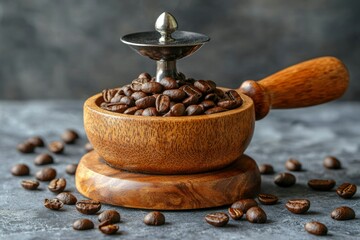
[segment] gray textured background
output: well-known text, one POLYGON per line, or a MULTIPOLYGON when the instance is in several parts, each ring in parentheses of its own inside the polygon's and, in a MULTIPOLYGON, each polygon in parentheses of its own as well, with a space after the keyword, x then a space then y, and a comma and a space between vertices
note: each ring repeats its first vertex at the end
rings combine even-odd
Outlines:
POLYGON ((260 79, 273 72, 295 63, 311 58, 324 55, 333 55, 343 60, 350 70, 352 82, 343 100, 360 100, 360 13, 360 1, 323 0, 313 1, 308 0, 296 1, 274 0, 184 1, 157 1, 79 0, 75 1, 67 0, 58 1, 42 0, 0 0, 0 99, 12 99, 85 98, 105 88, 120 86, 129 82, 141 72, 146 70, 154 75, 155 65, 152 61, 139 56, 119 41, 120 36, 133 32, 151 30, 158 15, 164 11, 169 11, 177 18, 180 29, 204 33, 211 37, 211 42, 203 47, 200 51, 187 59, 179 62, 178 69, 188 76, 215 80, 220 85, 234 88, 247 79, 260 79))

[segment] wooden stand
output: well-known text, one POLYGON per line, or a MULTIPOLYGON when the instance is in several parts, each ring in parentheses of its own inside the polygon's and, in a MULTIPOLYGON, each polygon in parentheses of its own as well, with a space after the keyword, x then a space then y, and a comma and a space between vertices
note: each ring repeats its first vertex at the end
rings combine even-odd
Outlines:
POLYGON ((259 193, 261 180, 257 165, 254 160, 245 155, 242 156, 229 166, 221 170, 197 174, 181 175, 154 175, 129 172, 113 168, 107 165, 94 150, 83 156, 78 166, 76 174, 76 187, 80 193, 89 198, 108 204, 134 208, 166 210, 180 210, 216 207, 230 204, 242 198, 253 198, 259 193))

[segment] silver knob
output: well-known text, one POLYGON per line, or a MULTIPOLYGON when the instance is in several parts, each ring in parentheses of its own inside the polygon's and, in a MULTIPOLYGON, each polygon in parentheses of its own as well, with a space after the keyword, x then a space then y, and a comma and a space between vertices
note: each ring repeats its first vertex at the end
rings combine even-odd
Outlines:
POLYGON ((166 43, 174 41, 174 40, 171 36, 171 34, 177 30, 178 26, 176 19, 169 13, 167 12, 163 12, 157 19, 155 23, 155 28, 161 35, 160 39, 159 37, 159 42, 162 43, 166 43))

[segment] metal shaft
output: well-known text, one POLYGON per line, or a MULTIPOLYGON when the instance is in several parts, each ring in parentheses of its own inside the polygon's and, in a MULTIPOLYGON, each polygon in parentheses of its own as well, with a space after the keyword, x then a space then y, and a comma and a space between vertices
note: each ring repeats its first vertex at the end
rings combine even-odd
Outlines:
POLYGON ((162 78, 166 77, 170 77, 174 79, 178 79, 178 74, 176 66, 176 60, 170 61, 159 60, 158 62, 157 60, 157 67, 156 78, 156 82, 159 82, 162 78))

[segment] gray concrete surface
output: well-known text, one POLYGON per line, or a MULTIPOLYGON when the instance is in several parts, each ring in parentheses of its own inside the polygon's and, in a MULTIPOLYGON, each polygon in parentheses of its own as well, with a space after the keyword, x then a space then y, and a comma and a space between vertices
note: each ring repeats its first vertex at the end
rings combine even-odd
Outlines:
MULTIPOLYGON (((142 220, 147 211, 103 205, 103 209, 115 209, 121 212, 120 235, 109 237, 103 235, 97 229, 81 232, 72 230, 73 221, 84 216, 76 211, 73 206, 65 206, 63 211, 51 211, 43 207, 43 199, 55 196, 46 189, 46 185, 41 183, 39 191, 27 191, 21 188, 20 183, 22 179, 33 178, 36 171, 41 168, 32 164, 36 154, 21 154, 16 151, 16 144, 33 135, 42 135, 47 142, 59 139, 59 134, 66 128, 75 128, 82 134, 82 139, 72 146, 68 145, 63 155, 56 155, 54 167, 58 170, 58 176, 68 179, 67 190, 72 191, 79 199, 83 198, 74 188, 74 178, 65 174, 65 165, 78 162, 84 152, 82 148, 86 141, 82 125, 82 102, 78 101, 18 102, 0 101, 0 239, 101 239, 105 238, 140 239, 272 239, 280 240, 295 239, 317 239, 304 231, 304 223, 315 220, 325 223, 329 229, 328 239, 360 239, 360 221, 358 216, 355 220, 339 222, 331 219, 329 215, 334 208, 343 205, 351 206, 360 216, 359 192, 351 200, 340 199, 334 191, 326 192, 318 192, 308 189, 306 182, 312 178, 334 178, 338 185, 346 181, 360 185, 360 103, 334 103, 305 109, 273 111, 267 118, 257 122, 253 140, 246 152, 260 163, 272 163, 277 173, 284 171, 284 162, 290 157, 298 158, 303 164, 304 171, 295 173, 297 177, 297 184, 290 188, 279 188, 273 184, 273 176, 263 176, 262 191, 279 195, 280 203, 273 206, 263 206, 268 216, 268 222, 264 224, 251 224, 245 220, 229 222, 228 226, 223 228, 214 228, 203 221, 205 214, 217 211, 226 211, 226 207, 193 211, 169 211, 165 213, 167 224, 160 227, 151 227, 143 225, 142 220), (308 213, 303 215, 295 215, 287 211, 284 206, 288 198, 308 198, 311 202, 311 207, 308 213), (340 170, 327 170, 322 167, 322 158, 331 154, 341 159, 344 167, 340 170), (16 163, 27 163, 31 169, 31 177, 13 177, 8 170, 16 163)), ((46 152, 45 149, 38 148, 35 153, 46 152)), ((96 222, 96 215, 88 217, 96 222)))

